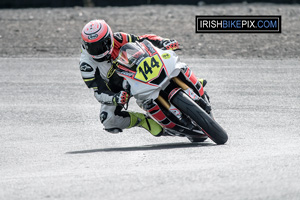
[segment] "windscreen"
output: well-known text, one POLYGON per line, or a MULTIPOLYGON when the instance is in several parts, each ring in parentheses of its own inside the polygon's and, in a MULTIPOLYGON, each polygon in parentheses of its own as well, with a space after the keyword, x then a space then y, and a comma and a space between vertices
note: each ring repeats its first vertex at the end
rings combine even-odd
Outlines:
POLYGON ((149 56, 149 54, 143 49, 139 43, 128 43, 121 47, 118 58, 117 57, 117 62, 126 67, 133 69, 140 61, 149 56))

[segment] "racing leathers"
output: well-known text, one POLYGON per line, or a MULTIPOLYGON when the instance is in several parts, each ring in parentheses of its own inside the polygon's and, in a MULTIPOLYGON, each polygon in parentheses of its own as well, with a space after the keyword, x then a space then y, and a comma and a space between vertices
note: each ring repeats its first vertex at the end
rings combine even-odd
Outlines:
POLYGON ((101 103, 100 116, 100 120, 103 125, 105 130, 112 133, 122 132, 123 129, 135 126, 141 126, 148 130, 152 135, 157 136, 162 135, 162 130, 161 126, 151 119, 146 118, 143 114, 132 112, 122 111, 122 106, 115 105, 113 101, 114 95, 124 90, 124 80, 116 74, 111 62, 116 59, 122 46, 129 42, 142 41, 146 39, 159 48, 163 47, 166 40, 158 36, 152 34, 144 35, 138 37, 134 35, 118 32, 113 34, 114 38, 113 45, 113 49, 110 60, 106 60, 105 58, 96 60, 87 52, 83 45, 81 47, 80 68, 82 77, 88 88, 93 88, 95 98, 101 103))

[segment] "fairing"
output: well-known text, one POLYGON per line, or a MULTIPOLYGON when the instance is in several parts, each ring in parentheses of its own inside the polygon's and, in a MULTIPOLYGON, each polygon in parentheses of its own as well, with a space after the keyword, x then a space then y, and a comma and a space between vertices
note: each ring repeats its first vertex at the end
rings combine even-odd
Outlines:
POLYGON ((155 47, 148 41, 144 41, 141 43, 129 43, 123 46, 120 51, 119 55, 116 61, 119 65, 117 66, 119 67, 118 74, 126 79, 131 87, 131 94, 140 102, 150 99, 156 99, 159 95, 160 90, 164 89, 169 83, 171 78, 178 76, 180 69, 184 64, 178 61, 178 56, 172 51, 166 50, 162 50, 155 47), (160 67, 154 67, 150 69, 152 73, 148 72, 144 78, 142 69, 139 68, 142 64, 144 62, 155 65, 156 60, 160 64, 156 64, 160 67), (164 78, 158 81, 153 81, 159 78, 164 73, 164 78))

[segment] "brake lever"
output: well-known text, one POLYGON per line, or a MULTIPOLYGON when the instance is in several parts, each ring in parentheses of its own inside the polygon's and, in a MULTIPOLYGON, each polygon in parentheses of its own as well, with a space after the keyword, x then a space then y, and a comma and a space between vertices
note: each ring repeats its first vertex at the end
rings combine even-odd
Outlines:
MULTIPOLYGON (((178 49, 171 50, 174 51, 178 51, 182 50, 182 48, 178 48, 178 49)), ((168 49, 164 47, 162 48, 160 49, 162 50, 168 50, 168 49)))
POLYGON ((122 105, 122 108, 125 110, 129 109, 128 108, 128 101, 126 104, 122 105))
POLYGON ((172 51, 181 51, 183 49, 179 48, 174 50, 172 51))

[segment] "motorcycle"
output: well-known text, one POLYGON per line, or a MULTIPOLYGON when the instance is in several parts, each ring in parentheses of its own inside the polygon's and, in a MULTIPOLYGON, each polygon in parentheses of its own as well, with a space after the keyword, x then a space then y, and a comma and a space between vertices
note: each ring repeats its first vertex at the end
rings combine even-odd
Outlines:
POLYGON ((164 129, 164 135, 187 137, 192 142, 202 142, 209 138, 217 144, 223 144, 227 142, 228 136, 226 132, 214 119, 207 93, 203 89, 203 85, 198 82, 195 76, 190 69, 185 63, 179 61, 178 57, 174 51, 164 49, 160 49, 152 45, 147 39, 142 42, 128 43, 121 47, 119 54, 113 63, 117 74, 125 79, 125 87, 136 100, 138 105, 153 119, 159 123, 164 129))

